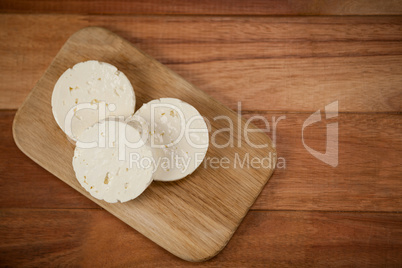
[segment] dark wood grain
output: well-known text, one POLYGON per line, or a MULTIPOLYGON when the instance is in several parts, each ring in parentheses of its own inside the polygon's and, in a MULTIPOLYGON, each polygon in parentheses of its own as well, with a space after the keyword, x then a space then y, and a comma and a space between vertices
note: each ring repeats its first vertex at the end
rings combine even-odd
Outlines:
POLYGON ((158 16, 96 16, 58 15, 0 15, 0 38, 7 41, 0 44, 0 75, 1 109, 17 109, 69 36, 85 26, 96 25, 105 27, 126 38, 139 48, 162 62, 201 89, 231 108, 235 109, 238 101, 242 101, 244 110, 314 111, 335 100, 340 100, 339 110, 347 112, 401 112, 402 96, 400 88, 402 81, 402 17, 230 17, 158 16))
POLYGON ((398 15, 402 14, 402 5, 400 1, 384 0, 386 1, 365 0, 341 0, 335 1, 329 0, 321 1, 303 0, 299 1, 261 0, 251 0, 247 1, 213 0, 200 1, 192 0, 188 1, 184 0, 172 0, 163 4, 157 0, 144 0, 128 1, 120 0, 116 1, 108 0, 86 0, 82 1, 66 0, 58 1, 36 0, 4 0, 0 2, 0 12, 37 13, 59 13, 64 14, 68 13, 77 14, 172 14, 203 15, 207 14, 220 15, 398 15))
MULTIPOLYGON (((274 118, 281 116, 287 117, 277 124, 277 148, 278 156, 286 159, 286 169, 277 168, 269 183, 254 205, 253 209, 320 210, 337 211, 341 210, 352 211, 401 211, 402 205, 402 197, 401 192, 395 189, 402 189, 402 167, 399 162, 402 154, 402 116, 398 114, 358 114, 342 113, 336 118, 319 122, 306 128, 304 132, 304 142, 312 148, 323 153, 325 152, 327 123, 338 122, 339 128, 339 165, 334 168, 322 162, 307 152, 302 142, 302 127, 309 114, 274 114, 268 113, 264 115, 270 123, 271 135, 274 118)), ((254 121, 260 128, 266 128, 262 121, 254 121)))
POLYGON ((33 161, 18 149, 14 141, 12 134, 12 124, 16 111, 3 111, 0 111, 0 168, 0 192, 8 193, 0 196, 0 208, 11 207, 17 208, 19 207, 42 208, 77 208, 81 207, 92 208, 100 208, 96 204, 75 191, 33 161))
MULTIPOLYGON (((277 168, 273 176, 252 208, 261 210, 304 210, 353 211, 400 211, 402 207, 402 196, 397 189, 402 189, 402 168, 399 157, 402 152, 402 116, 397 114, 357 114, 341 113, 337 119, 330 121, 339 123, 339 166, 334 168, 315 158, 303 147, 301 133, 303 123, 310 114, 304 113, 266 113, 260 114, 266 118, 270 128, 269 136, 273 139, 273 123, 282 117, 277 123, 276 138, 278 157, 284 159, 286 167, 281 166, 277 168)), ((36 208, 93 208, 97 206, 34 163, 19 151, 12 139, 11 127, 14 111, 2 111, 0 115, 0 123, 3 127, 0 138, 0 172, 9 176, 0 176, 0 192, 15 192, 12 196, 0 194, 0 207, 36 208), (32 189, 36 189, 33 197, 32 189)), ((327 120, 305 129, 305 144, 321 152, 325 152, 326 126, 327 120)), ((252 121, 262 129, 266 128, 263 120, 252 121)), ((249 118, 255 115, 246 111, 244 117, 249 118)))
POLYGON ((216 257, 205 263, 191 263, 180 260, 158 246, 104 210, 98 209, 0 209, 0 235, 2 239, 0 247, 0 263, 9 266, 45 266, 51 263, 55 266, 116 267, 149 267, 172 266, 185 267, 194 266, 217 267, 264 267, 268 266, 281 267, 295 266, 299 267, 324 266, 338 267, 343 266, 375 267, 384 266, 397 267, 402 261, 402 215, 397 213, 357 213, 297 212, 263 212, 253 211, 249 213, 226 248, 216 257))

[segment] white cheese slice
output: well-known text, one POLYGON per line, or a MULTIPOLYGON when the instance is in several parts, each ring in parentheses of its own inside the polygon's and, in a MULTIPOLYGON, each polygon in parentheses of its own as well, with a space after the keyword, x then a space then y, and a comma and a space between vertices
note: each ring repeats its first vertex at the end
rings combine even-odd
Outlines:
POLYGON ((65 71, 58 80, 54 88, 51 102, 53 115, 58 125, 70 138, 74 140, 87 128, 93 125, 97 122, 110 116, 121 116, 128 117, 134 113, 135 105, 135 96, 132 85, 125 75, 115 67, 109 64, 96 61, 87 61, 76 64, 72 68, 65 71))
MULTIPOLYGON (((161 181, 172 181, 181 179, 192 173, 202 162, 206 154, 209 144, 208 129, 205 121, 198 111, 191 105, 180 100, 172 98, 161 98, 145 104, 135 113, 134 117, 138 116, 143 118, 148 122, 149 128, 148 132, 149 136, 146 143, 151 147, 155 161, 156 170, 154 174, 154 180, 161 181)), ((128 122, 132 118, 128 117, 128 122)))
POLYGON ((133 199, 140 195, 152 182, 152 176, 154 169, 152 152, 149 147, 145 145, 138 131, 134 128, 121 121, 117 121, 107 119, 97 123, 93 126, 83 131, 77 141, 73 159, 73 167, 77 178, 82 187, 94 197, 101 200, 111 203, 119 202, 125 202, 133 199))

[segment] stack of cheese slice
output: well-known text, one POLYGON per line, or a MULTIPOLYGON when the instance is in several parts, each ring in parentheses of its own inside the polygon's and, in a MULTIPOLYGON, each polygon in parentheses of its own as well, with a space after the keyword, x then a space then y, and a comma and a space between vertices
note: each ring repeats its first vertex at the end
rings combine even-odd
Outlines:
POLYGON ((88 61, 74 65, 73 69, 68 69, 59 79, 55 85, 52 97, 52 109, 56 122, 69 138, 76 142, 73 160, 73 165, 78 181, 95 198, 112 203, 119 201, 124 202, 131 200, 139 196, 150 184, 152 180, 167 181, 179 180, 194 172, 204 159, 209 143, 207 126, 203 118, 195 108, 189 104, 173 98, 164 98, 145 103, 134 115, 135 101, 134 90, 126 76, 115 67, 109 64, 95 61, 88 61))

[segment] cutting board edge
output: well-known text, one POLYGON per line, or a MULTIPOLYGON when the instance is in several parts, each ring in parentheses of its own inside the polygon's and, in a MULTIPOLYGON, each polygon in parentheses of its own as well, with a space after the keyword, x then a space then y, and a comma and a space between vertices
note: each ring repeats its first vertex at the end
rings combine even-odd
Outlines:
MULTIPOLYGON (((13 137, 14 141, 19 149, 20 150, 37 164, 56 177, 60 179, 57 175, 48 169, 38 161, 30 154, 29 150, 25 150, 24 146, 21 142, 18 132, 18 128, 21 126, 19 120, 23 111, 40 81, 46 76, 50 68, 53 64, 55 60, 69 41, 71 39, 76 35, 82 32, 93 29, 101 30, 112 34, 122 39, 130 45, 148 57, 153 58, 135 46, 127 40, 119 36, 113 32, 102 27, 95 26, 91 26, 80 29, 69 37, 54 58, 44 73, 34 86, 17 111, 14 118, 12 126, 13 137)), ((232 229, 224 243, 221 244, 220 247, 210 252, 204 256, 200 255, 198 257, 190 258, 186 254, 182 255, 170 250, 170 249, 160 245, 157 241, 137 230, 140 233, 164 249, 176 256, 184 260, 192 262, 201 262, 206 261, 214 257, 224 249, 231 239, 250 209, 273 174, 275 169, 275 165, 267 174, 267 178, 261 187, 259 193, 255 196, 253 201, 244 214, 238 221, 235 228, 232 229)), ((186 80, 168 67, 155 60, 159 64, 166 68, 178 78, 182 79, 200 92, 205 97, 207 97, 215 102, 215 105, 223 106, 224 108, 234 114, 238 114, 236 112, 201 90, 186 80)), ((108 209, 103 206, 102 202, 98 202, 91 198, 91 200, 111 214, 136 230, 133 226, 108 209)), ((274 153, 276 152, 276 148, 272 146, 272 139, 267 135, 266 138, 271 142, 271 146, 274 153)), ((72 185, 62 179, 61 180, 75 190, 78 190, 72 185)), ((255 127, 254 123, 250 123, 251 126, 255 127)), ((277 160, 275 156, 275 164, 277 160)), ((244 121, 243 116, 241 121, 244 121)))

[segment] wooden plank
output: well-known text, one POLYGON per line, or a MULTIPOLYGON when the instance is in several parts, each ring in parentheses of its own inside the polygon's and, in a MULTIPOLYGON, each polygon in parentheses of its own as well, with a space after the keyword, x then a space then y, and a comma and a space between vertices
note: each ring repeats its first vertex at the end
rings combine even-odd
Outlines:
POLYGON ((78 208, 82 207, 91 208, 100 208, 96 204, 81 195, 52 175, 47 171, 35 163, 19 150, 14 141, 12 134, 12 123, 15 115, 15 111, 0 111, 0 146, 0 191, 4 193, 0 198, 0 206, 3 207, 60 208, 78 208))
POLYGON ((0 3, 0 12, 25 13, 59 13, 64 14, 68 13, 77 14, 184 14, 188 15, 192 14, 235 15, 398 15, 402 14, 402 6, 400 1, 384 0, 386 1, 365 0, 345 0, 333 1, 329 0, 319 1, 304 0, 300 1, 288 1, 272 0, 268 1, 256 0, 243 1, 215 0, 198 1, 172 0, 167 3, 162 3, 156 0, 117 1, 105 0, 99 0, 95 1, 91 0, 79 1, 68 0, 60 1, 53 1, 39 0, 35 1, 17 0, 5 0, 0 3))
MULTIPOLYGON (((219 255, 202 265, 208 267, 254 267, 271 266, 278 267, 291 266, 304 267, 341 266, 380 267, 387 266, 396 267, 402 263, 402 215, 397 213, 360 213, 294 212, 290 211, 264 212, 253 211, 249 213, 228 245, 219 255)), ((0 262, 6 266, 45 266, 50 263, 56 266, 84 266, 89 267, 112 266, 123 266, 148 267, 172 265, 180 267, 197 266, 201 264, 182 261, 161 248, 105 211, 97 209, 88 210, 74 209, 53 210, 49 209, 0 209, 0 262)))
MULTIPOLYGON (((402 167, 400 163, 400 156, 402 152, 402 116, 398 114, 358 114, 342 113, 336 118, 326 119, 322 107, 321 112, 323 120, 308 127, 304 130, 304 141, 306 145, 320 152, 325 153, 326 146, 327 124, 338 122, 339 144, 338 167, 332 167, 319 160, 309 153, 303 145, 302 132, 303 124, 310 114, 274 114, 268 113, 264 115, 270 124, 271 134, 274 121, 281 116, 287 117, 277 124, 277 150, 278 156, 286 159, 286 169, 276 169, 275 173, 254 205, 253 209, 260 209, 273 208, 281 210, 291 210, 372 211, 401 211, 402 205, 402 197, 401 193, 402 185, 402 167)), ((254 121, 260 128, 266 128, 262 121, 254 121)))
MULTIPOLYGON (((276 129, 276 140, 278 156, 285 159, 287 168, 278 168, 254 205, 251 209, 288 210, 375 211, 401 211, 402 203, 401 188, 402 168, 399 161, 402 150, 402 116, 385 114, 340 114, 337 120, 339 125, 339 166, 335 168, 325 164, 308 153, 302 144, 301 135, 302 124, 310 114, 298 113, 289 113, 283 114, 268 113, 262 114, 270 124, 269 136, 273 139, 273 124, 282 116, 287 117, 278 121, 276 129)), ((8 176, 0 176, 0 192, 9 194, 0 195, 0 207, 39 208, 96 208, 97 206, 27 158, 15 145, 12 139, 11 126, 15 111, 1 111, 0 116, 1 131, 0 142, 0 172, 8 176)), ((326 121, 311 126, 305 130, 305 143, 317 151, 325 151, 326 121)), ((262 129, 266 128, 263 121, 252 121, 262 129)), ((255 114, 246 112, 245 117, 249 118, 255 114)))
POLYGON ((2 15, 0 17, 0 51, 7 51, 0 54, 0 109, 14 109, 19 107, 35 83, 43 73, 67 38, 76 31, 86 26, 93 25, 103 26, 121 35, 149 54, 162 62, 201 89, 231 108, 236 108, 238 101, 242 101, 244 110, 279 111, 314 111, 335 100, 340 102, 339 111, 352 112, 401 112, 402 95, 400 89, 402 81, 402 17, 248 17, 128 16, 30 15, 2 15))

